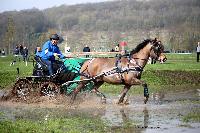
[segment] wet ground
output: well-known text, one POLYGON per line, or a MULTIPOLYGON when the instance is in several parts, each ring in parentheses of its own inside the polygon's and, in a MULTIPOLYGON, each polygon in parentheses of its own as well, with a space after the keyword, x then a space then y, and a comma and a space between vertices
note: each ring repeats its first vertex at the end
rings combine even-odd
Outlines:
POLYGON ((33 103, 29 104, 21 102, 3 101, 0 102, 0 111, 5 115, 0 115, 0 120, 7 119, 15 120, 17 118, 37 120, 41 119, 45 119, 49 117, 65 116, 70 115, 75 116, 81 113, 81 114, 100 117, 104 121, 111 127, 113 132, 117 131, 130 132, 138 132, 153 133, 158 132, 167 133, 172 132, 199 133, 200 129, 200 123, 194 122, 183 122, 183 117, 190 113, 195 112, 200 112, 200 87, 190 89, 177 89, 181 91, 165 93, 155 93, 150 95, 150 99, 147 104, 143 104, 143 98, 141 95, 129 96, 130 105, 119 105, 115 104, 118 97, 116 96, 107 96, 107 103, 101 105, 100 98, 93 94, 83 94, 78 97, 76 102, 73 106, 69 107, 66 101, 69 99, 67 98, 59 98, 63 100, 58 101, 52 98, 46 97, 42 97, 38 103, 33 103), (133 125, 122 129, 121 128, 129 124, 133 125))

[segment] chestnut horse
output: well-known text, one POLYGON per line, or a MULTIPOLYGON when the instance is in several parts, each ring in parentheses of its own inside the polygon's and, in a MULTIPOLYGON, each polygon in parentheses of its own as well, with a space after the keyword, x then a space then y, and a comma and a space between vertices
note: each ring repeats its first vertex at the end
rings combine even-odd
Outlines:
POLYGON ((147 85, 144 81, 140 80, 142 72, 149 58, 150 57, 157 60, 163 51, 164 47, 161 42, 162 41, 158 41, 155 37, 155 39, 147 39, 138 45, 129 54, 116 58, 96 58, 86 61, 82 66, 80 72, 82 76, 81 75, 81 79, 84 82, 80 82, 76 89, 73 91, 71 104, 75 100, 76 96, 84 87, 87 83, 92 81, 86 79, 93 79, 94 84, 94 88, 93 88, 97 93, 101 94, 103 99, 107 99, 106 98, 104 94, 98 91, 98 88, 105 82, 112 84, 121 84, 125 85, 120 95, 120 97, 118 101, 118 104, 123 103, 125 98, 126 94, 133 84, 134 85, 142 85, 144 88, 144 101, 145 105, 148 100, 149 96, 147 85))

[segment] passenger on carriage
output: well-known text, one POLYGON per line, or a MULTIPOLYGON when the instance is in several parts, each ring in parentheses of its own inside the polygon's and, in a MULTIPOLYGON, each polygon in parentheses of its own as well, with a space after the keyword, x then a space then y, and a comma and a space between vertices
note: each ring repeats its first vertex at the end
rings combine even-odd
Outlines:
POLYGON ((41 51, 42 53, 41 47, 37 47, 35 50, 35 56, 36 56, 40 57, 41 51))
POLYGON ((57 34, 53 34, 48 41, 44 43, 43 47, 41 52, 37 52, 36 54, 40 57, 41 57, 42 61, 47 65, 49 71, 49 75, 50 75, 54 74, 53 65, 54 62, 55 64, 55 57, 57 56, 61 59, 65 58, 65 57, 59 49, 59 47, 57 45, 59 41, 59 36, 57 34))

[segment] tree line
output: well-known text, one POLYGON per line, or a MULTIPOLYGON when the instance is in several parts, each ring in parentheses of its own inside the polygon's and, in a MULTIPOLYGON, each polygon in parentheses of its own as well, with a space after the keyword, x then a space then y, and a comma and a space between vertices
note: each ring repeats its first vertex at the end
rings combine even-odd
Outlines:
POLYGON ((48 38, 49 34, 55 32, 67 35, 67 44, 73 46, 79 47, 81 49, 85 43, 92 47, 101 47, 103 46, 109 49, 122 40, 126 40, 131 48, 143 39, 151 37, 158 37, 163 40, 168 50, 176 51, 177 50, 183 50, 194 51, 196 44, 196 42, 200 40, 200 0, 151 0, 147 1, 129 0, 122 0, 119 1, 95 3, 72 5, 73 6, 63 5, 58 7, 54 7, 43 10, 33 9, 18 11, 14 11, 4 12, 0 14, 0 39, 4 41, 0 45, 0 46, 6 48, 10 51, 17 44, 22 43, 32 49, 37 46, 42 44, 48 38))

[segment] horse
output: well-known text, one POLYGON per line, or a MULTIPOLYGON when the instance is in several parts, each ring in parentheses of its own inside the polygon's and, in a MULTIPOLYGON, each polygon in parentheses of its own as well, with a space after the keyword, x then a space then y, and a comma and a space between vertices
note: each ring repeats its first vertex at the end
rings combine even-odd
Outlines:
POLYGON ((77 95, 87 84, 87 83, 91 81, 86 79, 92 79, 92 80, 94 84, 93 90, 102 96, 102 99, 106 99, 106 96, 97 89, 105 82, 109 83, 110 84, 120 85, 120 84, 124 85, 124 87, 119 97, 117 104, 122 104, 124 103, 124 99, 127 93, 130 89, 132 85, 142 85, 144 88, 144 103, 146 104, 148 100, 149 96, 148 90, 147 83, 141 80, 141 75, 145 66, 146 65, 149 58, 150 57, 157 60, 160 56, 163 51, 164 51, 164 47, 160 40, 154 39, 147 39, 138 45, 130 53, 123 56, 110 58, 94 58, 85 62, 84 63, 81 68, 80 72, 81 76, 81 80, 84 82, 79 82, 77 88, 73 91, 71 99, 71 104, 74 101, 77 95))

